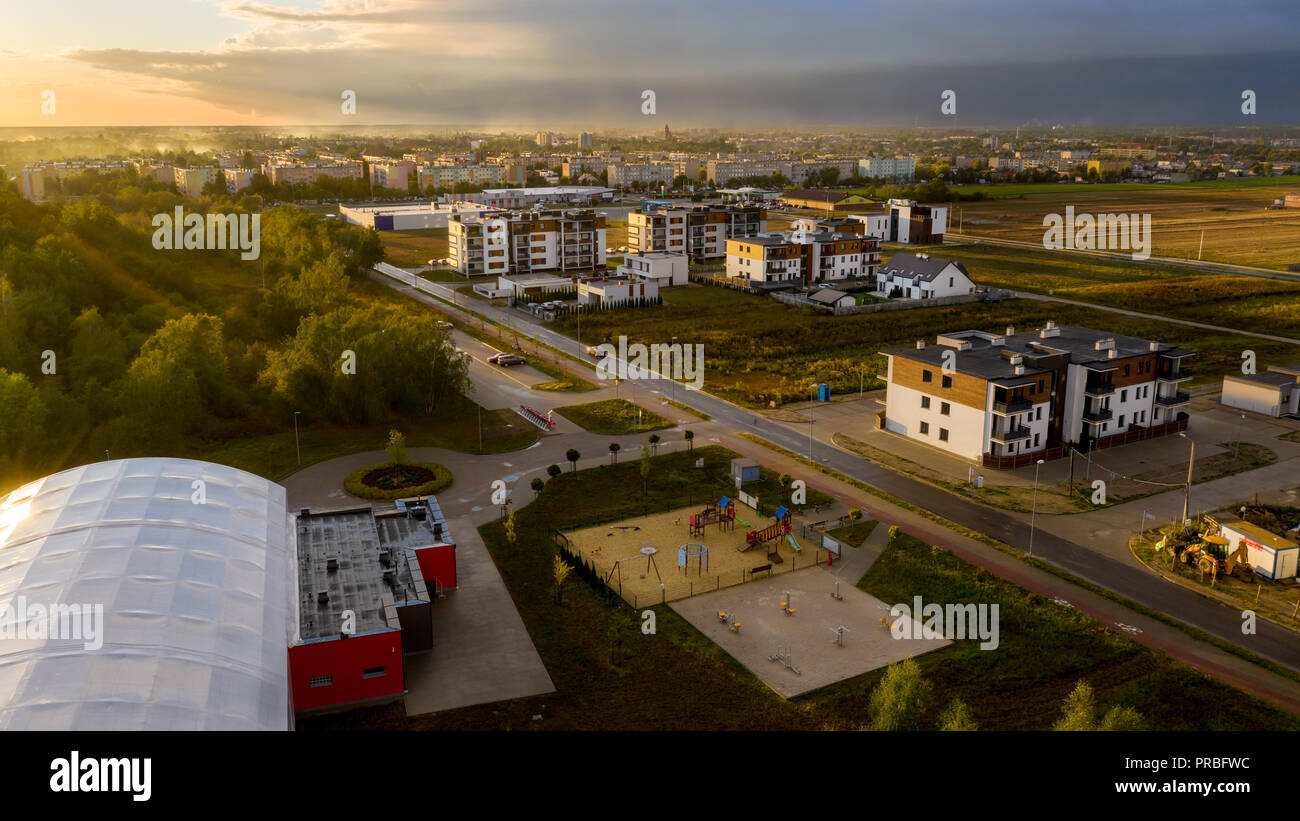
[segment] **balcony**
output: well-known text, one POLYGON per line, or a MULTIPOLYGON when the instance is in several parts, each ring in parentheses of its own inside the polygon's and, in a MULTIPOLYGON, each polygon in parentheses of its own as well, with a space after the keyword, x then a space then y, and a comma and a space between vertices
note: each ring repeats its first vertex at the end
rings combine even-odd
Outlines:
POLYGON ((1190 397, 1189 393, 1179 392, 1174 394, 1166 396, 1157 396, 1154 400, 1156 404, 1166 407, 1173 407, 1183 405, 1190 402, 1190 397))
POLYGON ((1092 410, 1085 410, 1081 417, 1086 422, 1095 424, 1111 420, 1114 416, 1113 411, 1108 408, 1099 408, 1092 410))
POLYGON ((1000 415, 1008 415, 1027 411, 1031 409, 1032 405, 1030 401, 1022 399, 1014 399, 1007 401, 995 401, 992 408, 993 412, 1000 415))
POLYGON ((1001 444, 1008 444, 1012 442, 1030 438, 1031 432, 1029 428, 1024 426, 1014 426, 1002 431, 992 433, 990 437, 992 441, 1001 444))
POLYGON ((1113 383, 1105 382, 1088 382, 1085 387, 1085 395, 1091 397, 1103 397, 1111 395, 1115 392, 1115 387, 1113 383))
POLYGON ((1156 380, 1161 383, 1174 384, 1192 379, 1194 374, 1187 369, 1179 369, 1178 371, 1170 373, 1163 372, 1157 375, 1156 380))

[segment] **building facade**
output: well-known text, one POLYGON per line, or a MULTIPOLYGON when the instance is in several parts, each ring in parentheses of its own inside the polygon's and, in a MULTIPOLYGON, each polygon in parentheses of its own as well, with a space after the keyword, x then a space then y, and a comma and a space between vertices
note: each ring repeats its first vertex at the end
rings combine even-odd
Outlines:
POLYGON ((483 216, 453 215, 448 223, 451 267, 464 276, 523 274, 538 272, 590 271, 606 267, 606 218, 589 209, 518 212, 483 216))
POLYGON ((641 211, 628 213, 628 248, 632 253, 658 251, 685 255, 692 260, 716 259, 727 256, 727 241, 732 238, 754 237, 766 231, 767 211, 761 207, 752 205, 702 206, 679 207, 646 205, 641 211))

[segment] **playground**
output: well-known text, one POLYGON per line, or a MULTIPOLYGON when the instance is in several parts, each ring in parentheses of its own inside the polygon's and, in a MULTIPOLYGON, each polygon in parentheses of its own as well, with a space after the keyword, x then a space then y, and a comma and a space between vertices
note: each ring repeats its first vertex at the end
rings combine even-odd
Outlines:
POLYGON ((591 561, 608 585, 634 607, 676 600, 764 578, 780 576, 827 561, 827 551, 799 540, 791 513, 782 507, 762 517, 752 508, 726 496, 709 503, 566 533, 572 549, 591 561))
MULTIPOLYGON (((673 603, 672 608, 780 695, 790 698, 951 644, 947 639, 894 639, 882 617, 887 619, 890 606, 840 579, 824 568, 813 568, 804 572, 787 574, 673 603)), ((913 635, 920 635, 919 624, 913 635)))

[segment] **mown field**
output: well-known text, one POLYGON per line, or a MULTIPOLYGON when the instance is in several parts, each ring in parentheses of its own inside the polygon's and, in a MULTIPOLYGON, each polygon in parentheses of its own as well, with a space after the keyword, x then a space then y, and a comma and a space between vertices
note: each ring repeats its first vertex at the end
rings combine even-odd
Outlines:
MULTIPOLYGON (((879 350, 912 345, 918 338, 932 341, 937 333, 970 328, 1002 333, 1009 324, 1023 330, 1038 327, 1050 319, 1062 325, 1079 325, 1185 346, 1198 352, 1191 364, 1199 374, 1193 384, 1214 382, 1227 371, 1239 369, 1242 349, 1254 349, 1260 362, 1293 361, 1300 352, 1294 345, 1124 316, 1093 308, 1047 303, 1026 299, 837 317, 720 287, 690 286, 668 290, 662 306, 615 310, 586 315, 582 320, 584 342, 607 341, 626 335, 631 342, 698 344, 704 345, 704 390, 750 408, 807 398, 809 384, 826 382, 835 393, 858 392, 862 375, 867 389, 881 386, 873 378, 885 365, 879 350)), ((561 317, 552 326, 571 337, 577 332, 574 317, 561 317)), ((1165 304, 1157 298, 1133 306, 1144 310, 1161 310, 1165 304)))
MULTIPOLYGON (((656 607, 656 633, 643 636, 637 613, 575 574, 565 585, 562 605, 555 602, 550 568, 557 553, 550 531, 624 519, 650 509, 671 509, 727 489, 728 449, 709 447, 654 458, 648 494, 642 495, 638 465, 627 463, 562 474, 551 480, 536 502, 516 511, 517 544, 509 546, 500 520, 479 528, 557 690, 547 695, 408 718, 399 704, 299 720, 301 731, 345 729, 479 730, 778 730, 859 729, 866 723, 868 697, 884 671, 863 674, 791 701, 780 698, 670 608, 656 607), (697 456, 705 459, 705 469, 694 468, 697 456)), ((1061 713, 1061 702, 1079 680, 1086 680, 1096 691, 1099 709, 1121 704, 1139 710, 1150 729, 1298 729, 1300 724, 1292 717, 1221 684, 1077 613, 1027 592, 905 534, 899 534, 879 558, 860 586, 885 602, 910 602, 915 594, 934 602, 999 603, 999 649, 981 652, 976 642, 962 641, 918 659, 937 696, 913 729, 933 729, 941 709, 955 696, 965 700, 981 730, 1048 730, 1061 713)))
MULTIPOLYGON (((1263 333, 1300 338, 1300 283, 1259 277, 1201 274, 1169 266, 1143 265, 1117 260, 1090 259, 1035 249, 1010 248, 985 245, 948 245, 917 249, 962 261, 978 284, 1030 291, 1120 308, 1263 333)), ((1293 358, 1300 358, 1300 351, 1293 351, 1293 358)))
POLYGON ((1039 243, 1043 239, 1045 214, 1063 214, 1071 204, 1077 214, 1122 213, 1151 214, 1152 255, 1204 260, 1279 269, 1300 262, 1300 209, 1267 209, 1268 205, 1288 192, 1300 189, 1300 178, 1288 177, 1166 185, 1081 185, 999 186, 987 189, 996 198, 985 202, 953 203, 949 211, 949 229, 955 237, 959 226, 964 233, 1039 243))
POLYGON ((399 267, 410 267, 425 266, 430 259, 439 259, 447 257, 449 252, 448 229, 443 228, 403 231, 384 231, 379 234, 386 256, 385 261, 399 267))

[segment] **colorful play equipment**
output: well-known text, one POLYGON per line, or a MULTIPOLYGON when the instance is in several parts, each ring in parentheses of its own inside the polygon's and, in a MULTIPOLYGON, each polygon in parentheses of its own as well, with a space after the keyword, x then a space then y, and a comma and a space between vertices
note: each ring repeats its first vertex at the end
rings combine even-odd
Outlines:
POLYGON ((715 524, 722 530, 729 531, 734 528, 736 509, 734 501, 724 495, 718 502, 710 504, 699 513, 691 516, 689 523, 691 536, 703 536, 706 525, 715 524))
POLYGON ((697 561, 697 575, 702 575, 703 570, 708 568, 708 547, 698 543, 689 543, 679 546, 677 553, 677 568, 689 575, 689 561, 691 557, 695 557, 697 561), (695 548, 695 550, 688 549, 695 548))
POLYGON ((724 611, 718 611, 717 614, 719 621, 726 625, 731 632, 736 633, 740 632, 741 624, 735 614, 729 614, 724 611))
POLYGON ((750 530, 746 535, 746 543, 738 548, 742 552, 761 545, 767 547, 769 557, 775 561, 779 560, 779 554, 776 549, 776 543, 791 532, 792 528, 791 512, 783 506, 774 511, 776 522, 760 530, 750 530))
POLYGON ((803 548, 799 544, 795 539, 792 532, 786 534, 789 543, 792 549, 796 552, 801 552, 803 548))

